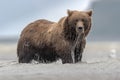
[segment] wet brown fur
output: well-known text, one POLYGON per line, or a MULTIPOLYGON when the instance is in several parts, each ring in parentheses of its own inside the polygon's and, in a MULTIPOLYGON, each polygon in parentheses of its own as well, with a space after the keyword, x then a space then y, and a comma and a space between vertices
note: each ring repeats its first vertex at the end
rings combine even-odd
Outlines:
POLYGON ((89 13, 85 12, 73 11, 69 12, 68 10, 68 16, 62 18, 57 22, 59 23, 49 21, 44 19, 36 21, 30 24, 26 27, 24 29, 21 34, 20 38, 18 42, 17 53, 19 62, 22 63, 27 63, 31 62, 32 59, 36 60, 40 62, 44 62, 46 63, 56 61, 57 59, 61 59, 62 61, 62 63, 73 63, 73 60, 71 56, 71 47, 73 46, 76 39, 78 35, 78 33, 76 33, 75 27, 73 27, 77 21, 76 19, 86 19, 86 22, 84 22, 85 32, 84 30, 83 36, 79 43, 77 45, 75 49, 75 62, 81 61, 82 55, 82 53, 85 47, 86 42, 85 38, 88 34, 91 27, 91 15, 89 15, 90 11, 89 13))

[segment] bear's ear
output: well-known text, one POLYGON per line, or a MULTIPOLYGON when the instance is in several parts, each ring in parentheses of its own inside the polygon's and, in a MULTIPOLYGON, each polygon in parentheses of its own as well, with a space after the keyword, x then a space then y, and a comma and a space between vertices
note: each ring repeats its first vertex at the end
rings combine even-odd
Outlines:
POLYGON ((90 16, 92 16, 92 10, 88 11, 86 13, 90 16))
POLYGON ((68 9, 67 12, 68 16, 71 16, 73 12, 74 11, 72 11, 68 9))

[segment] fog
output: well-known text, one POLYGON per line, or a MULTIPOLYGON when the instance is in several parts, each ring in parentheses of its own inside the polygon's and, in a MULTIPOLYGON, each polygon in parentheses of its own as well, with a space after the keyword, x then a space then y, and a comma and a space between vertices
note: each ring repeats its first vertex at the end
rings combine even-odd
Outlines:
POLYGON ((94 2, 91 7, 93 10, 93 21, 92 30, 90 34, 89 33, 89 38, 88 38, 89 40, 102 41, 119 41, 120 39, 119 35, 120 33, 120 26, 119 28, 120 24, 119 21, 120 23, 119 15, 120 17, 119 13, 120 15, 120 8, 119 10, 120 5, 118 4, 120 4, 120 0, 99 0, 98 2, 94 2))
POLYGON ((46 19, 57 22, 60 18, 67 15, 67 9, 76 10, 85 10, 89 7, 90 3, 90 1, 88 0, 83 0, 79 1, 81 0, 72 1, 66 0, 67 1, 63 0, 59 0, 61 1, 55 0, 50 1, 48 0, 22 0, 18 1, 14 0, 11 1, 5 0, 1 1, 0 2, 0 29, 1 27, 0 32, 0 39, 3 38, 10 37, 8 38, 13 37, 19 37, 20 33, 25 26, 34 21, 40 19, 46 19))
POLYGON ((14 0, 12 1, 2 0, 4 1, 0 1, 0 14, 1 12, 0 19, 0 41, 17 41, 21 32, 25 26, 34 21, 40 19, 46 19, 57 22, 60 18, 67 15, 66 13, 67 9, 76 10, 88 10, 92 9, 93 10, 92 23, 92 28, 87 38, 88 41, 118 41, 120 40, 119 35, 120 32, 118 31, 120 30, 119 23, 120 20, 119 19, 120 9, 118 9, 120 6, 120 1, 118 0, 85 0, 67 1, 69 0, 63 1, 65 0, 60 1, 52 0, 53 1, 43 0, 28 0, 22 1, 24 0, 18 1, 14 0))

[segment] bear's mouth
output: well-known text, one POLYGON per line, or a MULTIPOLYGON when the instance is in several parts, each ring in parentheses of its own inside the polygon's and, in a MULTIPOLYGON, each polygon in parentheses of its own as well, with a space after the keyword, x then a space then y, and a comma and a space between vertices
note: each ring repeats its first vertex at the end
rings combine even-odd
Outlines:
POLYGON ((83 32, 80 32, 76 38, 76 42, 78 39, 80 43, 84 38, 85 36, 84 30, 83 32))

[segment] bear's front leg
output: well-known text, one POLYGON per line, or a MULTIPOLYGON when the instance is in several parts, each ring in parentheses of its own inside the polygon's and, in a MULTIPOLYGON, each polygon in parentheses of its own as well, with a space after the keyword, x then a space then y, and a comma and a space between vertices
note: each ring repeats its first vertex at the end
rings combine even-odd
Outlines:
POLYGON ((76 48, 75 49, 75 63, 81 61, 82 59, 82 54, 84 50, 86 44, 86 40, 84 39, 81 43, 77 44, 76 48))
POLYGON ((72 58, 71 53, 65 53, 61 56, 62 62, 63 64, 68 63, 73 63, 73 59, 72 58))

